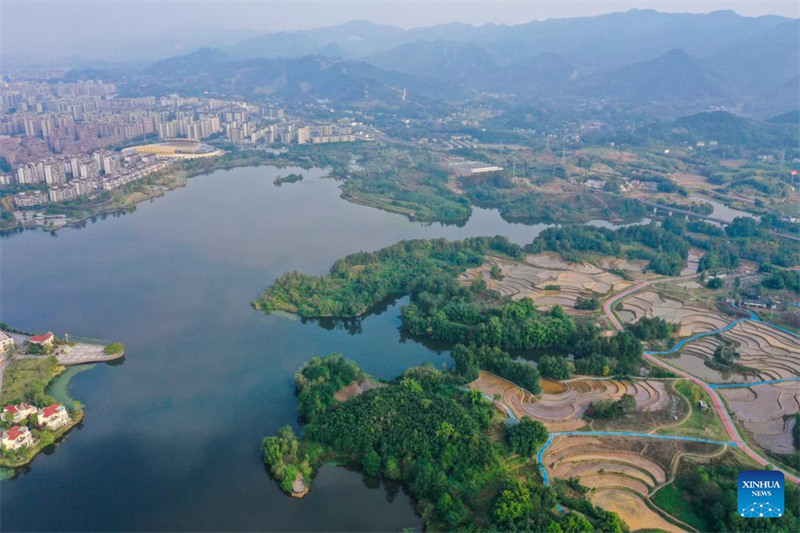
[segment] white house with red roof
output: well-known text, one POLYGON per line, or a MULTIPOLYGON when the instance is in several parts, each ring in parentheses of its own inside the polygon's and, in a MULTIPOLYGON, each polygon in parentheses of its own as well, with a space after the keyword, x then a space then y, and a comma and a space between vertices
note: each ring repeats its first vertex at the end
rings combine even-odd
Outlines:
POLYGON ((5 450, 16 450, 25 446, 33 446, 33 438, 31 433, 27 427, 18 425, 2 432, 2 437, 0 443, 5 450))
POLYGON ((44 347, 48 347, 52 346, 55 338, 52 332, 46 332, 48 333, 38 335, 34 335, 29 338, 29 343, 40 345, 44 347))
POLYGON ((55 403, 38 411, 37 422, 38 426, 42 429, 53 431, 57 430, 67 425, 70 419, 66 408, 59 404, 55 403))
POLYGON ((18 422, 37 412, 36 408, 22 401, 21 403, 16 405, 10 404, 3 408, 2 414, 0 418, 5 421, 9 421, 18 422))

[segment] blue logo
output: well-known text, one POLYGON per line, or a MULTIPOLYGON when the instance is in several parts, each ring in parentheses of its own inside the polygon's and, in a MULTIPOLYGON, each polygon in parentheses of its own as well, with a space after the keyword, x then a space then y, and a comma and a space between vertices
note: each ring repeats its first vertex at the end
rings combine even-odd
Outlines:
POLYGON ((784 510, 784 473, 777 471, 743 471, 738 476, 737 484, 738 488, 738 514, 743 517, 752 518, 782 517, 784 510))

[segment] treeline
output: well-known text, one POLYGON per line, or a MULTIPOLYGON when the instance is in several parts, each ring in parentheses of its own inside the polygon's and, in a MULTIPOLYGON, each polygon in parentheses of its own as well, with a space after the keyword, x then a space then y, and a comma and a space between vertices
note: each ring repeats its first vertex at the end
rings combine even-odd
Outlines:
POLYGON ((637 321, 626 326, 637 338, 644 341, 657 340, 661 340, 669 338, 679 328, 660 317, 645 317, 641 318, 637 321))
POLYGON ((767 268, 761 268, 770 272, 762 281, 761 284, 765 288, 777 290, 787 290, 795 292, 800 292, 800 272, 796 271, 780 269, 767 268))
POLYGON ((590 226, 567 226, 547 228, 529 245, 525 248, 527 252, 536 253, 544 251, 557 251, 568 261, 575 262, 581 261, 587 252, 637 259, 649 260, 649 268, 660 274, 667 275, 677 275, 685 267, 690 243, 671 230, 666 221, 662 227, 654 223, 646 225, 635 225, 612 230, 590 226))
POLYGON ((575 322, 556 305, 545 316, 539 312, 532 300, 526 299, 494 307, 478 300, 473 292, 459 285, 456 280, 433 279, 429 278, 416 283, 416 290, 411 293, 411 303, 402 309, 403 327, 412 334, 455 343, 472 343, 512 350, 551 348, 565 351, 575 334, 575 322))
POLYGON ((319 393, 309 393, 300 403, 305 410, 304 439, 297 444, 288 430, 267 441, 273 464, 287 464, 283 478, 305 474, 296 462, 303 462, 303 450, 325 451, 326 455, 354 462, 367 474, 401 481, 407 486, 429 530, 525 530, 572 531, 577 519, 583 531, 623 531, 623 526, 606 530, 607 520, 600 521, 590 517, 605 516, 589 504, 589 519, 570 513, 562 515, 555 511, 556 503, 553 490, 542 485, 535 469, 517 470, 508 459, 511 452, 530 458, 549 436, 543 425, 528 421, 513 429, 502 426, 503 440, 494 444, 491 436, 498 428, 492 422, 497 410, 476 391, 465 391, 456 385, 462 380, 458 375, 439 371, 431 366, 411 368, 389 386, 370 390, 343 403, 327 403, 333 383, 344 383, 361 370, 337 356, 317 360, 300 370, 304 390, 322 388, 319 393), (326 409, 308 408, 312 398, 319 398, 326 409))
POLYGON ((697 514, 705 523, 704 531, 746 533, 770 532, 779 533, 800 531, 800 520, 796 503, 800 500, 800 491, 794 483, 786 483, 784 487, 786 507, 781 518, 763 518, 755 519, 741 517, 737 511, 737 477, 742 468, 721 464, 696 466, 688 475, 678 477, 675 482, 697 514))
POLYGON ((408 294, 415 288, 411 285, 430 278, 444 282, 455 279, 455 275, 467 269, 481 264, 486 253, 490 252, 516 258, 522 255, 520 247, 501 237, 482 237, 467 239, 463 241, 448 241, 443 239, 403 241, 373 253, 359 252, 336 261, 327 276, 310 276, 296 272, 287 273, 277 279, 260 297, 254 304, 257 309, 290 311, 305 317, 354 317, 362 315, 375 305, 390 296, 408 294))
POLYGON ((790 234, 796 225, 788 226, 771 216, 765 215, 760 221, 747 217, 738 217, 723 229, 703 221, 686 222, 678 217, 668 217, 659 225, 655 222, 645 225, 634 225, 613 230, 588 226, 568 226, 548 228, 538 235, 531 245, 524 247, 527 252, 557 251, 568 261, 580 261, 589 253, 648 260, 648 268, 662 275, 678 275, 685 266, 690 247, 695 246, 705 251, 699 262, 698 271, 737 268, 742 260, 788 267, 800 264, 800 246, 795 242, 773 236, 771 232, 779 230, 790 234))
POLYGON ((540 393, 540 374, 536 367, 525 363, 516 362, 509 354, 499 349, 485 346, 481 347, 460 345, 454 347, 451 354, 455 362, 454 373, 465 383, 473 381, 478 378, 480 369, 486 370, 511 381, 535 394, 540 393))

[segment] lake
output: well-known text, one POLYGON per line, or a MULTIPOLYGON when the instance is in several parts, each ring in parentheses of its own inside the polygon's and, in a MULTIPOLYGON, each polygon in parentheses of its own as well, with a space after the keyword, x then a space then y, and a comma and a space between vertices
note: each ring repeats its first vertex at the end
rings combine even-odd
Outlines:
POLYGON ((287 498, 263 468, 259 446, 263 437, 296 420, 293 374, 311 356, 342 352, 374 376, 392 379, 408 367, 430 361, 438 365, 449 363, 449 354, 400 335, 399 308, 405 301, 392 303, 363 320, 359 332, 255 312, 250 305, 262 289, 288 269, 323 274, 338 257, 361 250, 372 251, 406 238, 446 237, 455 240, 469 236, 503 234, 519 244, 529 243, 543 227, 505 223, 496 211, 477 209, 465 227, 414 224, 403 217, 342 201, 335 181, 322 178, 325 171, 260 167, 220 171, 191 179, 189 185, 139 207, 135 212, 58 232, 29 231, 0 241, 0 319, 20 329, 118 341, 126 344, 127 356, 122 364, 103 364, 73 376, 68 393, 85 405, 85 421, 54 449, 37 457, 28 470, 0 484, 0 524, 3 530, 119 531, 126 530, 397 530, 423 526, 404 490, 340 467, 323 466, 306 500, 287 498), (274 177, 302 171, 304 181, 275 187, 274 177))

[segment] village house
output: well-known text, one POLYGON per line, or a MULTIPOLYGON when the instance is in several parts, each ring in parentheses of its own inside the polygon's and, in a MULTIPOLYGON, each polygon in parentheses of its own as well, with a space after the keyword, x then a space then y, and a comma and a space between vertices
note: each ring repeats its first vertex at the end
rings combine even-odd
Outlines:
POLYGON ((55 403, 38 411, 37 424, 42 429, 53 431, 60 429, 69 423, 69 416, 65 407, 55 403))
POLYGON ((48 333, 37 335, 30 336, 29 343, 39 345, 43 347, 48 348, 52 346, 55 339, 53 333, 49 332, 48 333))
POLYGON ((4 408, 0 417, 2 420, 12 422, 18 422, 27 418, 31 415, 37 412, 36 408, 24 402, 17 405, 10 404, 4 408))
POLYGON ((2 439, 0 443, 5 450, 16 450, 22 447, 33 445, 33 438, 31 433, 27 427, 17 425, 2 433, 2 439))

